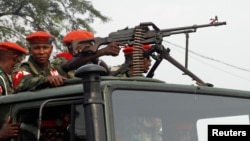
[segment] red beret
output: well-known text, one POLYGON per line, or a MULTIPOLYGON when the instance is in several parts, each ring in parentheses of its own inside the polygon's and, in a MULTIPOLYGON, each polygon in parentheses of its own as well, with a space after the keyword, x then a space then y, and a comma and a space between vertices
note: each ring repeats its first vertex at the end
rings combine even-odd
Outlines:
POLYGON ((69 44, 74 40, 86 40, 93 39, 94 37, 93 33, 89 32, 85 30, 80 30, 80 29, 78 30, 74 30, 70 32, 64 37, 63 41, 65 44, 69 44))
POLYGON ((51 44, 52 42, 53 40, 54 42, 54 38, 50 33, 43 31, 38 31, 33 33, 32 33, 27 36, 26 39, 30 44, 40 44, 38 43, 43 44, 51 44))
POLYGON ((26 54, 27 52, 27 50, 19 45, 13 42, 1 42, 0 45, 0 50, 10 50, 19 52, 23 54, 26 54))
POLYGON ((61 57, 66 59, 67 60, 71 60, 72 59, 72 55, 68 52, 63 52, 56 54, 56 57, 61 57))
POLYGON ((68 122, 64 121, 60 119, 48 119, 50 120, 46 120, 42 121, 40 127, 43 128, 54 128, 58 127, 67 128, 68 126, 68 122))
MULTIPOLYGON (((134 48, 133 46, 125 46, 125 49, 124 47, 123 51, 125 55, 129 55, 133 53, 131 52, 135 49, 134 48)), ((143 50, 146 51, 152 47, 148 44, 143 44, 142 47, 143 50)))

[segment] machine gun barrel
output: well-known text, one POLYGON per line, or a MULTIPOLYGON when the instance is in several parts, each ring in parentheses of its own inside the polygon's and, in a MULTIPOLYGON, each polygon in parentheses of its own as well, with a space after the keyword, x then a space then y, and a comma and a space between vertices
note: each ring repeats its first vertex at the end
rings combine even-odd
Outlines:
POLYGON ((145 35, 144 39, 145 39, 143 43, 148 44, 146 43, 153 44, 157 42, 157 41, 160 42, 162 41, 163 37, 170 36, 176 34, 188 33, 195 32, 198 28, 202 28, 206 27, 215 26, 226 25, 226 22, 216 22, 212 24, 206 24, 198 25, 188 26, 173 28, 165 29, 161 29, 161 30, 152 23, 144 23, 140 25, 153 25, 151 26, 155 29, 154 30, 150 30, 145 33, 145 35))
POLYGON ((162 32, 167 32, 176 31, 183 30, 192 29, 196 30, 198 28, 202 28, 206 27, 215 26, 226 25, 226 22, 216 22, 212 24, 208 24, 196 25, 190 26, 180 27, 167 29, 159 30, 162 32))

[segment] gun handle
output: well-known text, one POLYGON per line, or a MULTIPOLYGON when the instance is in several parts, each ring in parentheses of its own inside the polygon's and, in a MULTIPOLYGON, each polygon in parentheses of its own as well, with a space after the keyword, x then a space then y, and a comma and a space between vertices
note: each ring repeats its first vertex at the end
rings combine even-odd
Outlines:
POLYGON ((81 54, 86 54, 86 53, 88 54, 95 53, 101 45, 110 43, 108 42, 108 38, 104 38, 96 37, 96 38, 89 40, 76 40, 72 41, 73 52, 73 56, 79 56, 81 54), (94 41, 94 45, 91 47, 87 47, 83 44, 81 43, 87 42, 91 42, 89 41, 94 41), (81 50, 81 52, 78 51, 81 50))
POLYGON ((110 44, 108 43, 113 42, 107 37, 105 38, 97 37, 95 38, 94 39, 94 45, 92 49, 94 49, 92 50, 96 52, 101 45, 110 44))

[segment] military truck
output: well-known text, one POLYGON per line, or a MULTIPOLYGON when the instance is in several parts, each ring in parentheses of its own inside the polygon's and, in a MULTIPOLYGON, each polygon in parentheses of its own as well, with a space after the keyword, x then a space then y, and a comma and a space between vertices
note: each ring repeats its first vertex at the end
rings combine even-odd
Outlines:
POLYGON ((72 79, 66 82, 65 86, 54 88, 49 88, 37 91, 23 92, 17 94, 0 97, 0 114, 1 122, 4 122, 7 116, 12 116, 14 122, 21 123, 21 129, 26 131, 25 135, 33 137, 21 137, 16 140, 39 140, 40 132, 39 125, 48 112, 56 114, 66 114, 70 116, 70 124, 68 130, 70 137, 70 141, 79 140, 86 141, 131 141, 138 140, 143 141, 148 140, 155 141, 203 141, 207 139, 207 124, 249 124, 250 92, 246 91, 218 88, 203 86, 169 84, 160 80, 151 78, 141 77, 122 78, 110 76, 101 76, 106 73, 103 68, 97 65, 90 64, 82 67, 77 71, 76 75, 81 78, 72 79))
MULTIPOLYGON (((70 141, 207 141, 208 137, 208 125, 225 124, 249 124, 250 91, 217 88, 212 86, 211 84, 205 83, 199 78, 180 64, 169 55, 169 49, 165 49, 161 44, 163 36, 169 36, 172 34, 195 32, 197 28, 202 27, 222 25, 226 23, 225 22, 212 24, 160 30, 152 23, 139 24, 142 29, 139 33, 145 32, 145 39, 138 43, 137 47, 142 43, 146 43, 153 44, 152 49, 145 53, 152 56, 156 60, 146 77, 137 76, 126 78, 108 76, 106 71, 102 66, 91 64, 85 65, 76 70, 75 77, 77 78, 66 80, 64 86, 53 88, 48 88, 41 90, 22 92, 16 94, 0 97, 0 127, 7 117, 10 116, 13 118, 12 122, 20 124, 21 132, 19 137, 12 140, 25 141, 31 141, 40 140, 41 136, 41 122, 48 117, 56 117, 60 116, 68 119, 68 126, 67 130, 70 141), (191 85, 169 84, 163 81, 153 78, 154 71, 160 63, 162 59, 166 59, 184 72, 197 82, 197 85, 191 85), (152 25, 155 30, 144 30, 147 25, 152 25)), ((86 52, 93 52, 100 45, 113 41, 136 44, 134 39, 137 32, 137 26, 136 29, 125 29, 112 33, 106 38, 96 38, 95 44, 100 44, 86 52)), ((74 43, 78 48, 81 44, 81 40, 74 43)))

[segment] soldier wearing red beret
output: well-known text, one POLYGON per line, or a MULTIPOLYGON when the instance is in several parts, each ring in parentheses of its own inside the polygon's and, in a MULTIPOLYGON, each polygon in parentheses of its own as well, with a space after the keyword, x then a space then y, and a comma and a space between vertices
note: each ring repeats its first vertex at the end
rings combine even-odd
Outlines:
POLYGON ((12 75, 13 79, 13 83, 14 87, 17 92, 20 91, 35 90, 48 87, 56 87, 60 86, 64 84, 64 80, 68 77, 66 73, 62 70, 60 66, 57 66, 51 63, 50 63, 49 59, 51 55, 53 48, 52 42, 54 41, 54 37, 49 33, 44 31, 38 31, 28 35, 26 38, 30 45, 29 48, 30 56, 27 62, 24 62, 16 68, 12 75))
POLYGON ((62 67, 65 71, 74 70, 83 65, 89 63, 99 64, 100 65, 107 69, 107 71, 109 71, 108 67, 105 62, 98 58, 101 56, 108 55, 116 56, 118 55, 120 51, 120 47, 119 46, 120 44, 115 42, 111 43, 107 46, 98 50, 97 51, 97 52, 91 54, 85 53, 83 48, 90 48, 94 45, 94 37, 93 33, 89 32, 85 30, 74 30, 70 32, 64 37, 63 41, 67 47, 69 52, 69 54, 73 55, 74 52, 82 53, 85 54, 78 57, 74 57, 71 59, 62 63, 62 67), (79 40, 83 41, 87 41, 81 44, 81 46, 82 48, 76 49, 78 50, 73 50, 72 43, 74 41, 79 41, 79 40))
POLYGON ((12 81, 10 80, 8 75, 10 75, 13 68, 16 64, 21 62, 23 58, 23 55, 27 53, 26 49, 17 44, 13 42, 1 42, 0 45, 0 95, 6 95, 14 93, 14 90, 12 85, 12 81))
MULTIPOLYGON (((151 61, 150 56, 144 54, 144 52, 149 50, 151 47, 152 46, 148 44, 144 44, 140 47, 142 48, 137 49, 133 46, 125 46, 123 50, 125 58, 125 63, 121 65, 117 66, 111 67, 110 72, 111 70, 111 75, 121 77, 130 77, 134 76, 133 73, 133 71, 135 71, 133 67, 133 52, 136 50, 140 52, 137 53, 142 54, 142 57, 138 59, 140 59, 140 64, 138 64, 136 65, 141 65, 137 68, 142 70, 136 70, 143 73, 147 73, 151 65, 151 61)), ((137 57, 139 57, 139 55, 134 54, 137 57)), ((143 76, 141 73, 140 76, 143 76)))
POLYGON ((67 129, 69 124, 69 123, 65 121, 58 118, 54 119, 47 119, 42 121, 40 125, 41 133, 41 141, 67 141, 69 137, 67 129))
MULTIPOLYGON (((11 80, 9 78, 10 73, 11 75, 11 71, 16 64, 21 62, 23 58, 23 54, 24 56, 27 52, 26 49, 17 44, 13 42, 1 42, 0 45, 0 95, 6 95, 11 94, 14 92, 11 80)), ((17 137, 19 133, 19 124, 12 124, 11 121, 11 117, 7 117, 6 121, 2 126, 0 129, 0 141, 3 140, 7 140, 11 138, 12 137, 17 137)))

